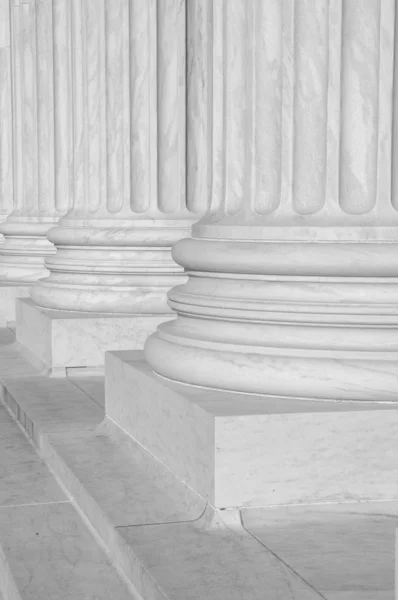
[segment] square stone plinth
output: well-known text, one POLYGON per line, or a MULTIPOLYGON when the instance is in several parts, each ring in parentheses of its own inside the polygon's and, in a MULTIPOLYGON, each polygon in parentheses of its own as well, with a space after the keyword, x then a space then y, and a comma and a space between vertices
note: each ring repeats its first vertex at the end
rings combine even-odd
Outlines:
POLYGON ((82 313, 40 309, 31 299, 24 299, 16 301, 16 335, 17 339, 32 362, 41 364, 50 369, 53 375, 61 375, 66 373, 66 369, 91 368, 100 371, 104 368, 104 358, 106 350, 122 350, 128 348, 141 349, 147 337, 156 329, 157 325, 166 320, 170 320, 170 315, 131 315, 111 316, 92 313, 82 313))
POLYGON ((29 285, 8 285, 0 283, 0 327, 3 327, 15 322, 16 318, 16 298, 29 298, 31 286, 29 285))
POLYGON ((398 411, 393 404, 338 402, 323 402, 308 400, 292 400, 203 389, 168 381, 154 374, 139 351, 106 353, 106 415, 183 481, 217 508, 267 506, 271 505, 382 500, 398 497, 398 461, 395 448, 398 437, 398 411))

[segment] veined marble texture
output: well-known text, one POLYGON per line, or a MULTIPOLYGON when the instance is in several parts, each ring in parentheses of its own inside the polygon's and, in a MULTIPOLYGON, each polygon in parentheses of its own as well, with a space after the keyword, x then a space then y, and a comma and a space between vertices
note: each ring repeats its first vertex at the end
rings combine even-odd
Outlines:
MULTIPOLYGON (((2 122, 2 127, 8 127, 13 148, 11 164, 13 186, 13 209, 6 221, 0 227, 5 239, 0 251, 0 280, 9 284, 32 283, 47 274, 44 264, 44 257, 54 252, 53 245, 46 239, 46 233, 67 210, 70 204, 70 195, 68 189, 71 155, 68 139, 70 110, 67 100, 69 63, 67 57, 68 23, 65 9, 68 2, 43 2, 3 3, 11 18, 11 50, 12 116, 2 122)), ((3 148, 6 138, 2 136, 3 148)), ((3 69, 1 77, 6 77, 3 69)))
POLYGON ((63 310, 133 314, 156 314, 168 312, 167 293, 170 288, 185 281, 183 270, 171 257, 171 246, 189 234, 191 225, 206 210, 206 198, 197 195, 196 191, 186 192, 186 141, 188 124, 186 109, 186 0, 135 2, 128 0, 102 0, 98 2, 79 1, 70 3, 69 17, 71 25, 72 102, 73 156, 71 183, 72 208, 47 237, 57 248, 56 254, 45 261, 51 275, 33 287, 32 298, 40 307, 63 310))
MULTIPOLYGON (((0 4, 0 226, 12 209, 13 204, 12 141, 12 125, 11 102, 12 87, 11 70, 10 8, 8 0, 2 0, 0 4)), ((0 245, 4 240, 0 233, 0 245)))
POLYGON ((113 350, 142 349, 148 335, 154 331, 159 324, 170 316, 166 314, 138 314, 134 315, 116 314, 86 313, 54 310, 46 311, 35 305, 30 298, 15 299, 17 339, 32 362, 47 368, 50 374, 61 376, 67 374, 67 369, 90 368, 103 372, 106 351, 113 350))
POLYGON ((152 372, 139 351, 106 353, 106 415, 179 478, 217 508, 250 507, 271 505, 384 500, 397 497, 396 466, 393 448, 398 429, 398 415, 394 404, 351 402, 319 402, 258 395, 238 394, 183 385, 160 378, 152 372))
POLYGON ((396 170, 396 80, 394 74, 396 2, 389 0, 368 0, 364 2, 297 0, 293 2, 250 0, 199 2, 188 5, 188 65, 196 76, 191 86, 190 117, 195 124, 188 149, 188 163, 196 170, 196 156, 208 157, 201 167, 201 191, 207 196, 210 209, 192 228, 192 236, 173 246, 173 259, 187 271, 189 281, 169 291, 169 304, 179 317, 172 322, 161 324, 145 345, 145 357, 156 372, 176 381, 219 389, 298 399, 374 401, 396 402, 398 381, 396 333, 398 326, 396 304, 398 293, 396 170))

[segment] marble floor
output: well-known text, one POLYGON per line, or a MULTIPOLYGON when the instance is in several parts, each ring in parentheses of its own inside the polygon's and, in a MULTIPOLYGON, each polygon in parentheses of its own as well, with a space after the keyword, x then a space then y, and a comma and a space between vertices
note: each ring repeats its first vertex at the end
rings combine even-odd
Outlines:
POLYGON ((215 510, 104 415, 104 380, 100 377, 52 378, 35 369, 24 356, 11 330, 1 329, 0 334, 0 595, 0 600, 100 600, 104 599, 185 600, 394 600, 395 533, 398 526, 398 499, 386 501, 215 510))

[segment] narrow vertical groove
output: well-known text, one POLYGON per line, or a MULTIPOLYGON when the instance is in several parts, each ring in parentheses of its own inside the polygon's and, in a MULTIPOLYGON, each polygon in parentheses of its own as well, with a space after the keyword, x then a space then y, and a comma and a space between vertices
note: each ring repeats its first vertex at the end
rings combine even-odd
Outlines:
POLYGON ((327 108, 327 128, 326 137, 327 151, 326 149, 327 161, 325 203, 324 209, 326 213, 332 214, 339 210, 339 188, 340 122, 341 65, 342 33, 342 0, 335 0, 329 3, 328 29, 328 85, 327 108))
POLYGON ((94 201, 92 205, 94 211, 106 206, 108 196, 107 167, 107 93, 106 66, 106 39, 107 33, 106 10, 105 4, 107 0, 101 0, 93 3, 94 12, 100 5, 100 12, 98 42, 97 51, 99 56, 97 78, 98 76, 99 102, 99 121, 98 125, 100 145, 100 172, 99 183, 100 193, 94 209, 94 201))
POLYGON ((71 201, 71 193, 70 184, 72 164, 72 144, 70 128, 71 124, 71 83, 69 38, 70 32, 70 0, 53 0, 53 28, 54 46, 53 67, 54 73, 53 77, 54 93, 54 172, 55 180, 54 184, 55 202, 55 208, 59 213, 63 213, 69 208, 71 201))
POLYGON ((37 86, 37 131, 38 205, 39 213, 50 214, 54 204, 54 125, 53 48, 52 2, 38 2, 36 6, 36 44, 37 86))
POLYGON ((84 5, 81 0, 71 0, 72 14, 71 30, 72 34, 72 63, 73 83, 73 147, 73 207, 77 212, 82 211, 86 208, 87 194, 87 124, 85 99, 87 98, 87 90, 85 38, 85 14, 82 14, 84 5))
POLYGON ((378 117, 380 18, 380 0, 362 0, 354 2, 343 0, 343 37, 342 60, 340 176, 340 205, 342 210, 350 214, 365 214, 375 207, 377 188, 378 117))
POLYGON ((211 154, 209 95, 210 79, 208 55, 209 41, 209 15, 210 5, 209 0, 195 0, 187 3, 187 134, 187 206, 189 210, 195 213, 205 209, 210 191, 210 174, 211 164, 208 159, 211 154))
POLYGON ((31 213, 38 214, 38 144, 37 125, 38 121, 37 108, 37 57, 36 34, 36 3, 21 4, 21 12, 22 24, 21 28, 22 40, 22 89, 23 115, 24 119, 22 128, 23 160, 24 198, 23 204, 24 209, 31 213))
POLYGON ((2 0, 0 7, 0 219, 9 214, 12 210, 13 196, 13 183, 12 179, 13 175, 12 162, 12 105, 11 50, 10 27, 10 12, 11 8, 9 0, 2 0))
POLYGON ((179 0, 177 9, 176 22, 176 26, 177 48, 176 46, 177 58, 176 91, 177 131, 176 135, 177 139, 176 175, 178 186, 176 191, 177 195, 173 204, 168 212, 178 211, 182 212, 187 208, 186 185, 186 153, 187 149, 186 142, 186 89, 187 85, 186 76, 187 72, 186 65, 186 0, 179 0))
POLYGON ((253 98, 253 108, 252 125, 254 142, 253 146, 252 167, 253 171, 252 182, 252 209, 258 214, 266 214, 272 212, 279 206, 281 191, 281 156, 282 134, 281 129, 282 113, 282 6, 280 0, 255 0, 253 4, 255 9, 253 27, 253 82, 252 88, 253 98))
POLYGON ((243 207, 245 189, 246 147, 246 116, 247 92, 245 83, 246 79, 246 51, 247 45, 246 32, 247 0, 236 0, 225 3, 226 49, 225 74, 226 80, 226 104, 225 108, 226 128, 226 140, 225 207, 226 214, 233 214, 243 207))
POLYGON ((210 131, 208 145, 209 150, 207 159, 209 176, 209 203, 202 208, 211 214, 216 213, 224 203, 225 193, 225 173, 226 167, 225 144, 226 140, 225 131, 225 74, 224 70, 225 52, 225 37, 224 0, 209 0, 208 28, 209 34, 207 49, 207 68, 209 81, 208 98, 209 108, 208 112, 209 126, 210 131))
POLYGON ((124 65, 123 84, 123 113, 122 117, 123 125, 123 174, 122 197, 122 209, 124 214, 131 214, 130 204, 131 192, 131 159, 130 154, 131 150, 130 143, 131 142, 130 133, 131 129, 130 124, 130 109, 131 105, 130 86, 130 25, 131 21, 130 16, 130 10, 131 4, 130 0, 124 0, 123 11, 123 61, 124 65))
POLYGON ((22 92, 22 53, 21 20, 21 11, 20 6, 12 6, 11 11, 12 15, 11 20, 11 43, 12 49, 11 56, 12 88, 12 107, 13 165, 14 211, 17 215, 23 208, 24 185, 23 184, 23 125, 24 119, 23 115, 22 92))
POLYGON ((161 212, 166 213, 176 212, 185 205, 185 142, 185 52, 181 52, 181 44, 185 44, 185 0, 162 0, 158 5, 158 44, 157 55, 158 63, 157 78, 158 102, 158 207, 161 212))
POLYGON ((156 91, 156 0, 149 0, 144 3, 139 0, 130 0, 130 68, 129 72, 130 80, 130 134, 131 144, 130 165, 131 208, 133 212, 141 213, 147 211, 151 205, 156 211, 157 202, 156 133, 157 106, 156 91))
POLYGON ((378 137, 377 168, 377 192, 376 203, 378 215, 388 215, 392 213, 391 198, 391 172, 392 160, 391 151, 393 123, 394 65, 394 38, 395 16, 395 0, 380 0, 380 11, 379 59, 378 122, 379 126, 378 137))
POLYGON ((208 113, 208 148, 207 163, 208 175, 208 195, 202 209, 205 214, 214 212, 221 198, 222 192, 223 165, 222 156, 223 132, 223 114, 222 110, 223 94, 223 79, 222 75, 223 49, 222 21, 219 24, 219 16, 220 12, 215 5, 217 0, 209 2, 207 17, 208 41, 206 56, 208 79, 208 93, 207 97, 208 113), (217 32, 217 43, 215 37, 215 32, 217 32), (217 113, 217 119, 214 118, 217 113))
POLYGON ((294 88, 293 180, 293 209, 300 214, 310 214, 320 211, 325 201, 326 170, 327 108, 328 78, 328 0, 319 0, 314 4, 312 0, 296 0, 295 25, 295 68, 297 75, 294 88))
POLYGON ((278 212, 282 214, 291 215, 293 209, 292 196, 293 154, 293 93, 296 75, 294 69, 294 40, 295 36, 294 25, 294 21, 296 0, 282 0, 282 92, 281 107, 282 113, 281 117, 282 121, 281 150, 281 198, 278 212))
POLYGON ((394 68, 393 91, 393 116, 392 139, 392 158, 391 201, 393 207, 398 211, 398 9, 397 4, 395 4, 394 35, 394 68))
POLYGON ((108 179, 107 210, 111 213, 117 213, 123 208, 124 198, 124 151, 125 147, 124 140, 124 108, 125 100, 124 78, 128 75, 124 46, 126 35, 125 25, 126 21, 125 6, 125 0, 106 1, 106 16, 107 28, 106 45, 107 49, 106 58, 107 106, 107 157, 108 179))
POLYGON ((107 175, 106 152, 106 138, 105 109, 106 96, 105 81, 105 0, 84 0, 87 6, 85 25, 86 50, 87 54, 85 58, 87 69, 87 136, 86 140, 88 157, 88 202, 91 213, 106 205, 106 183, 107 175))
POLYGON ((256 128, 258 124, 258 118, 256 98, 257 94, 256 63, 256 47, 262 38, 257 38, 257 33, 256 20, 258 17, 258 11, 257 0, 253 0, 247 3, 246 29, 245 36, 247 40, 246 57, 246 75, 245 79, 246 97, 246 144, 245 161, 244 194, 245 200, 242 205, 243 212, 249 215, 255 211, 255 202, 257 190, 257 172, 256 135, 256 128))

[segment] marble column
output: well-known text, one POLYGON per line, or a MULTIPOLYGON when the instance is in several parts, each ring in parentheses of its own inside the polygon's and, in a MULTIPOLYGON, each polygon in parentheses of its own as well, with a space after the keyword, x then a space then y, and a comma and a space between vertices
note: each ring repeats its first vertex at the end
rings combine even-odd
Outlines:
POLYGON ((46 233, 68 209, 70 201, 70 99, 70 64, 68 52, 70 31, 68 13, 69 0, 27 1, 13 0, 11 10, 13 105, 13 168, 14 202, 13 211, 0 229, 6 239, 0 251, 0 279, 8 284, 31 284, 47 274, 43 259, 55 251, 52 243, 47 240, 46 233))
POLYGON ((73 95, 73 208, 47 236, 58 250, 45 261, 51 276, 39 281, 32 291, 32 298, 39 307, 89 313, 133 315, 169 313, 166 294, 169 289, 185 280, 183 269, 171 258, 171 245, 189 234, 191 224, 203 214, 208 199, 203 195, 198 203, 187 201, 185 168, 186 146, 186 0, 71 0, 73 95))
MULTIPOLYGON (((11 44, 10 31, 10 0, 0 0, 0 225, 12 210, 13 194, 12 169, 12 129, 11 96, 11 57, 10 48, 11 44)), ((0 233, 0 245, 4 241, 3 237, 0 233)))
MULTIPOLYGON (((187 270, 188 282, 171 290, 168 301, 179 317, 161 325, 146 343, 145 358, 157 373, 176 381, 208 387, 289 398, 397 401, 398 380, 398 201, 397 190, 398 96, 394 47, 396 9, 394 0, 296 0, 288 3, 277 0, 198 0, 190 4, 192 23, 189 45, 193 67, 201 75, 196 82, 196 100, 190 104, 198 123, 188 153, 192 164, 196 143, 201 147, 205 136, 208 159, 201 162, 201 189, 212 208, 193 228, 191 238, 178 242, 173 251, 174 260, 187 270), (200 100, 208 89, 208 110, 200 114, 200 100), (208 38, 208 52, 204 52, 202 40, 208 38)), ((187 180, 198 178, 193 163, 187 180)))

